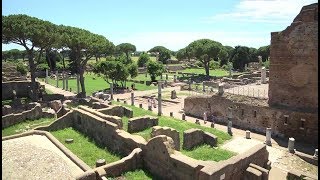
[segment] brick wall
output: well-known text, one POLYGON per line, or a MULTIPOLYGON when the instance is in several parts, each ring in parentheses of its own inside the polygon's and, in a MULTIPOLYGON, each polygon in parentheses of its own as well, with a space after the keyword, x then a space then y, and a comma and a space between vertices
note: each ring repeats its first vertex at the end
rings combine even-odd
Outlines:
POLYGON ((298 109, 317 111, 318 105, 318 3, 304 6, 291 24, 284 30, 280 32, 271 32, 270 60, 269 96, 269 103, 272 107, 278 105, 298 109))

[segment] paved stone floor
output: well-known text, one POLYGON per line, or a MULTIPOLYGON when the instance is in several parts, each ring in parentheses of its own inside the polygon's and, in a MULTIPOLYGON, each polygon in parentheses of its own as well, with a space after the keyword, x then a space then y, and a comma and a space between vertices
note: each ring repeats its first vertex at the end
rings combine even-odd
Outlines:
POLYGON ((79 174, 83 173, 83 170, 81 169, 75 164, 57 147, 45 136, 39 135, 30 135, 23 137, 2 141, 2 179, 17 179, 21 180, 28 179, 74 179, 79 174))

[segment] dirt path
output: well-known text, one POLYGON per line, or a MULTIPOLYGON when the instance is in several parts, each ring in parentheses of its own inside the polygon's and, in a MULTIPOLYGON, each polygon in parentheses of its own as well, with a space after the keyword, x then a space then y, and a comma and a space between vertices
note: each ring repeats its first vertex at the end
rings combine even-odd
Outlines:
POLYGON ((65 96, 75 96, 76 94, 72 92, 63 90, 60 88, 56 88, 58 87, 53 86, 42 81, 38 81, 41 85, 45 85, 45 89, 47 89, 51 91, 52 93, 63 94, 65 96))

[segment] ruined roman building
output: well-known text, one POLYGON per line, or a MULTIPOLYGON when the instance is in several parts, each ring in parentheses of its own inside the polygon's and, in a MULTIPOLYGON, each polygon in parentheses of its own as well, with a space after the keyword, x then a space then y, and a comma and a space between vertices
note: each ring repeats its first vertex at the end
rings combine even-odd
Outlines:
POLYGON ((318 53, 318 4, 317 3, 306 6, 304 6, 301 11, 290 25, 284 30, 280 32, 271 32, 270 60, 269 97, 269 104, 272 106, 283 106, 292 109, 297 109, 314 112, 318 107, 318 53))
POLYGON ((185 99, 184 108, 186 114, 198 117, 202 117, 203 112, 206 111, 210 114, 217 117, 216 122, 223 124, 227 124, 227 120, 228 114, 232 114, 232 122, 233 126, 261 133, 265 133, 267 128, 271 128, 273 137, 279 136, 283 138, 294 137, 297 141, 317 144, 318 138, 318 64, 318 3, 302 7, 300 12, 289 26, 284 30, 280 32, 271 32, 269 82, 269 99, 267 100, 225 93, 222 96, 217 94, 210 97, 202 96, 189 97, 185 99))

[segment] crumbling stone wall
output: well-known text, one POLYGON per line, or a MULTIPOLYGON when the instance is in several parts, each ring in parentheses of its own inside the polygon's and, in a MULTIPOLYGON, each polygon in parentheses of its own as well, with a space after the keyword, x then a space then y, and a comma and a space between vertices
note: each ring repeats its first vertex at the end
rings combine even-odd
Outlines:
POLYGON ((125 116, 131 118, 133 117, 133 111, 129 108, 122 106, 111 106, 107 108, 98 109, 98 111, 104 114, 107 114, 108 115, 121 117, 125 116))
POLYGON ((267 166, 268 158, 269 154, 266 148, 266 145, 262 144, 259 144, 245 152, 229 159, 224 161, 220 161, 217 163, 212 165, 208 165, 201 169, 199 175, 199 180, 211 180, 220 179, 222 178, 220 177, 225 177, 221 179, 243 179, 245 175, 246 170, 250 164, 251 163, 261 167, 265 167, 267 166))
POLYGON ((192 148, 205 143, 211 146, 217 146, 217 142, 218 140, 216 136, 212 134, 207 132, 203 132, 202 130, 193 128, 191 129, 189 129, 183 132, 183 149, 187 149, 188 150, 192 149, 192 148))
POLYGON ((142 168, 143 164, 142 157, 142 149, 140 148, 136 148, 127 156, 115 162, 109 163, 103 166, 98 167, 92 170, 94 171, 101 177, 105 176, 106 177, 114 177, 121 176, 124 172, 131 171, 142 168))
POLYGON ((34 103, 35 105, 32 109, 24 111, 20 113, 12 114, 8 114, 4 116, 2 116, 2 129, 27 120, 35 120, 43 117, 52 118, 56 115, 55 114, 47 113, 48 112, 43 112, 39 103, 34 103))
POLYGON ((270 58, 270 68, 269 91, 269 103, 272 107, 277 105, 312 111, 317 111, 318 105, 318 2, 304 7, 303 7, 292 23, 284 30, 280 32, 272 32, 271 35, 270 58))
POLYGON ((131 153, 133 149, 137 148, 141 148, 146 145, 146 140, 142 137, 137 135, 133 135, 123 130, 119 129, 118 125, 102 118, 97 115, 96 110, 88 108, 89 109, 84 110, 76 108, 71 111, 55 121, 48 126, 41 127, 36 129, 43 130, 48 130, 50 131, 62 129, 69 127, 72 127, 77 130, 91 138, 95 140, 99 144, 107 148, 111 151, 117 152, 125 156, 131 153))
POLYGON ((271 107, 269 107, 265 100, 259 100, 248 97, 226 94, 226 92, 223 96, 215 95, 210 97, 206 96, 195 96, 186 98, 184 102, 184 109, 187 115, 189 115, 202 118, 203 112, 207 111, 209 115, 208 120, 211 120, 211 115, 216 116, 215 122, 222 124, 227 124, 228 107, 232 107, 232 120, 233 126, 250 130, 254 132, 265 133, 267 127, 272 128, 272 134, 282 137, 293 137, 298 141, 305 141, 311 143, 317 143, 318 139, 318 113, 308 113, 299 111, 295 111, 287 109, 282 109, 271 107), (302 119, 304 119, 304 126, 302 129, 302 119))
MULTIPOLYGON (((7 82, 2 82, 2 100, 14 99, 13 98, 13 90, 17 91, 16 92, 16 96, 19 98, 24 97, 28 97, 30 98, 31 85, 31 81, 9 81, 7 82)), ((36 82, 38 88, 40 88, 40 83, 38 82, 36 82)))
POLYGON ((117 124, 120 129, 124 128, 123 127, 123 123, 121 118, 117 116, 112 116, 104 114, 98 111, 94 111, 90 108, 85 106, 83 106, 82 105, 78 107, 81 109, 87 111, 101 118, 103 118, 103 119, 111 122, 117 124))
POLYGON ((174 149, 178 151, 180 150, 180 144, 179 131, 176 130, 172 128, 168 127, 157 126, 153 126, 152 128, 151 137, 154 137, 160 135, 164 135, 168 136, 172 138, 174 142, 174 149))
POLYGON ((158 118, 156 117, 145 115, 147 116, 133 118, 129 119, 128 124, 128 132, 131 133, 138 132, 148 128, 151 127, 158 125, 158 118))

